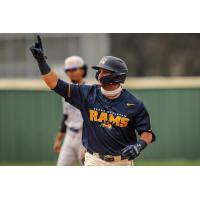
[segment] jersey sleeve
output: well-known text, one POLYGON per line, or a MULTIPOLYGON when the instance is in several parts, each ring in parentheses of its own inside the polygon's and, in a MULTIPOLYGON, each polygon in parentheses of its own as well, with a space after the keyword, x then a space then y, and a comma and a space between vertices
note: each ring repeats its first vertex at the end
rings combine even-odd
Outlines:
POLYGON ((151 127, 149 114, 146 108, 142 102, 141 102, 139 106, 139 108, 137 114, 136 114, 134 122, 135 122, 135 128, 139 135, 144 132, 148 132, 151 131, 151 127))
POLYGON ((74 85, 76 84, 67 83, 59 79, 56 86, 53 90, 58 94, 63 97, 64 97, 65 101, 69 102, 70 104, 79 109, 81 109, 84 105, 85 102, 87 98, 87 96, 91 88, 91 86, 87 85, 74 85))

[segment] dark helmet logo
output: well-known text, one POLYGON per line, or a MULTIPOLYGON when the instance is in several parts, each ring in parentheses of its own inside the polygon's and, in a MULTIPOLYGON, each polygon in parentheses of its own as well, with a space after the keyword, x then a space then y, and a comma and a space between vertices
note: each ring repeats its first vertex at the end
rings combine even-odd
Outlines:
POLYGON ((100 64, 104 65, 106 63, 107 59, 106 57, 103 57, 100 62, 100 64))

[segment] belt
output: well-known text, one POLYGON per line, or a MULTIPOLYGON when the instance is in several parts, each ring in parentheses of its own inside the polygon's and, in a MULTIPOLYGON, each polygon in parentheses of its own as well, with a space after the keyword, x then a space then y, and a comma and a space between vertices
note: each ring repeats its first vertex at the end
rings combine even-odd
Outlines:
POLYGON ((87 150, 87 152, 95 156, 96 157, 97 157, 105 161, 110 162, 119 161, 127 159, 125 158, 124 158, 120 155, 116 156, 110 155, 105 155, 93 152, 89 150, 87 150))
POLYGON ((80 130, 81 129, 69 128, 69 130, 75 133, 78 133, 80 130))

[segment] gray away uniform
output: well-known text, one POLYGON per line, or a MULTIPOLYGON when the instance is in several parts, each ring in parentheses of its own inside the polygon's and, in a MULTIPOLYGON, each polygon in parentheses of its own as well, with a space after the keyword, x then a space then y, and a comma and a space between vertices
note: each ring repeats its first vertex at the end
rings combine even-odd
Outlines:
POLYGON ((64 166, 73 165, 77 160, 81 165, 82 163, 84 152, 84 147, 83 149, 81 138, 82 140, 82 134, 83 120, 80 111, 70 104, 66 102, 65 101, 63 97, 62 101, 64 120, 63 122, 66 127, 63 129, 66 129, 66 132, 65 136, 61 149, 58 159, 57 164, 59 166, 64 166))

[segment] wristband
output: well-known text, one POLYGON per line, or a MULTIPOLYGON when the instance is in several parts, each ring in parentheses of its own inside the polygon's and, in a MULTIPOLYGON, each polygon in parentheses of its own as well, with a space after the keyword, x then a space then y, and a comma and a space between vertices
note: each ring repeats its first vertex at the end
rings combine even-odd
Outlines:
POLYGON ((42 61, 38 61, 38 64, 41 74, 44 75, 48 74, 51 70, 48 64, 44 58, 42 61))
POLYGON ((147 145, 147 144, 144 140, 140 139, 137 143, 137 147, 141 150, 143 150, 147 145))

